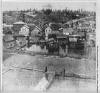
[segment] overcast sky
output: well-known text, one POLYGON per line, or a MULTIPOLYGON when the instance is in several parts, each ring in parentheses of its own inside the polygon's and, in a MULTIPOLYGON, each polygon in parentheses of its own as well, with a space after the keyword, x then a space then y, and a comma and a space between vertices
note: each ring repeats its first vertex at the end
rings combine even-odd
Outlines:
POLYGON ((64 0, 61 1, 57 0, 2 0, 2 9, 5 10, 17 10, 18 8, 18 10, 22 9, 26 9, 33 8, 31 9, 36 8, 36 9, 49 8, 47 7, 54 9, 63 9, 67 8, 75 10, 78 9, 82 9, 91 11, 95 11, 96 5, 95 1, 94 3, 95 0, 93 0, 90 2, 89 3, 90 0, 86 1, 88 0, 84 0, 86 2, 83 2, 83 0, 79 0, 81 1, 78 0, 77 2, 73 1, 75 2, 71 2, 74 0, 69 0, 71 1, 67 0, 66 1, 64 0))

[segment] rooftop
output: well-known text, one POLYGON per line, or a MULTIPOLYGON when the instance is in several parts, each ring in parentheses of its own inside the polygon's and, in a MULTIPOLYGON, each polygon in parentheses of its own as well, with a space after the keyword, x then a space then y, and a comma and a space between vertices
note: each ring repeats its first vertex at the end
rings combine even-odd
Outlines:
POLYGON ((32 12, 27 12, 29 13, 24 13, 24 14, 32 17, 36 17, 37 15, 32 12))
POLYGON ((21 21, 19 21, 14 23, 15 24, 27 24, 21 21))

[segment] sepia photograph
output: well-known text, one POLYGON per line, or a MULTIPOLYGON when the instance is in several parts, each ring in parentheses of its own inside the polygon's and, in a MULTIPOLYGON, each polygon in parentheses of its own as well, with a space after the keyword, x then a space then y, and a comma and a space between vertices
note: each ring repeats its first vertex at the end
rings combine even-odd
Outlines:
POLYGON ((10 93, 19 92, 45 93, 97 93, 98 88, 97 83, 97 72, 96 47, 96 2, 91 1, 87 0, 74 1, 74 0, 69 1, 65 0, 60 1, 54 0, 48 1, 50 0, 36 0, 38 1, 32 0, 2 0, 2 53, 2 88, 2 92, 10 93))

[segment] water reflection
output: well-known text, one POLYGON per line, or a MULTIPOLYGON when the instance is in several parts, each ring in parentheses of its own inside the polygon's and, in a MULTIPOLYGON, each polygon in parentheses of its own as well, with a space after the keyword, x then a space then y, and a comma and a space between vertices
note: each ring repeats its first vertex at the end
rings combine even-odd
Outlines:
MULTIPOLYGON (((85 47, 83 49, 71 48, 67 46, 66 48, 66 51, 64 49, 60 48, 58 51, 53 52, 51 55, 59 55, 60 56, 60 55, 69 56, 69 57, 82 58, 84 57, 87 58, 93 55, 93 57, 95 57, 95 51, 96 51, 95 47, 85 47), (58 51, 60 51, 58 52, 58 51), (92 52, 94 52, 92 53, 92 52), (93 54, 91 55, 91 54, 93 54)), ((36 45, 36 44, 32 45, 31 47, 28 48, 26 48, 27 51, 31 51, 31 52, 40 53, 41 54, 42 53, 43 54, 44 53, 44 54, 49 54, 50 55, 50 53, 48 53, 48 49, 46 48, 46 46, 41 47, 40 45, 36 45)), ((54 51, 54 50, 53 50, 54 51)))

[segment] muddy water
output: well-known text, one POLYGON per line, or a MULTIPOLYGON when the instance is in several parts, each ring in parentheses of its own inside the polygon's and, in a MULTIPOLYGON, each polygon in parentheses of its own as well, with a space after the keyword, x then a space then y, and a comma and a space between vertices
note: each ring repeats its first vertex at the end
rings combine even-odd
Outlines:
MULTIPOLYGON (((35 55, 35 56, 16 54, 11 56, 4 60, 3 65, 3 72, 5 72, 3 75, 3 90, 6 91, 32 91, 32 92, 34 91, 34 87, 37 86, 37 85, 41 79, 44 75, 43 72, 40 72, 32 70, 26 70, 29 69, 37 69, 43 71, 45 71, 44 70, 46 66, 48 67, 48 71, 54 71, 57 73, 61 72, 64 68, 65 69, 65 73, 73 73, 79 75, 85 76, 91 78, 95 78, 96 76, 96 68, 95 53, 95 49, 91 49, 88 51, 91 51, 91 55, 90 58, 84 59, 86 58, 77 59, 68 57, 64 57, 62 58, 58 56, 50 55, 52 56, 42 55, 35 55), (12 70, 6 71, 10 68, 12 68, 12 70), (15 68, 18 67, 17 69, 15 68), (23 68, 25 69, 22 69, 23 68)), ((68 77, 64 79, 62 79, 62 78, 54 80, 54 81, 51 85, 47 92, 49 93, 53 92, 62 93, 60 92, 67 93, 65 92, 76 93, 85 93, 83 92, 89 93, 89 89, 91 89, 90 93, 96 93, 96 80, 90 79, 83 79, 72 77, 68 77)), ((38 53, 42 52, 43 53, 47 52, 46 48, 42 49, 38 46, 34 45, 33 46, 26 50, 29 50, 27 51, 40 52, 38 53)), ((70 51, 69 54, 71 56, 79 56, 80 54, 80 52, 78 51, 70 51)))
MULTIPOLYGON (((21 68, 26 68, 35 69, 44 70, 45 67, 48 66, 48 70, 50 71, 54 71, 59 72, 64 68, 66 69, 66 73, 73 73, 90 77, 95 77, 96 69, 96 64, 94 60, 86 59, 76 59, 67 57, 61 58, 57 56, 48 56, 38 55, 34 56, 26 55, 21 55, 17 54, 10 57, 3 62, 4 64, 5 72, 6 70, 6 68, 10 68, 13 67, 12 69, 4 74, 3 75, 3 88, 5 91, 8 90, 12 91, 16 90, 21 91, 34 91, 33 89, 39 82, 43 76, 44 76, 42 72, 35 71, 23 69, 20 69, 21 68), (19 69, 17 69, 13 68, 15 67, 19 67, 19 69)), ((73 78, 67 78, 65 79, 59 80, 55 80, 52 84, 50 88, 49 87, 48 92, 57 91, 59 90, 59 93, 63 92, 62 91, 66 92, 70 91, 70 93, 83 93, 82 91, 84 90, 93 89, 94 92, 96 88, 96 81, 91 79, 86 80, 73 78)))

